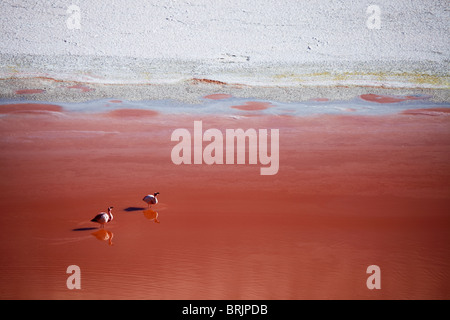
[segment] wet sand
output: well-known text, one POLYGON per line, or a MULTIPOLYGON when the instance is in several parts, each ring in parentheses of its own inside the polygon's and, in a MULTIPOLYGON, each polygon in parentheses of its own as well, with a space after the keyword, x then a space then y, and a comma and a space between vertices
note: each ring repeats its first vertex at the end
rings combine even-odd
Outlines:
POLYGON ((19 112, 11 110, 0 117, 0 177, 0 284, 0 299, 449 299, 450 229, 450 117, 443 112, 430 115, 418 113, 383 116, 327 115, 303 117, 277 116, 244 117, 169 115, 131 110, 89 115, 64 112, 44 105, 38 112, 19 112), (175 143, 169 140, 175 128, 186 128, 192 132, 194 120, 203 120, 203 129, 216 128, 223 132, 229 128, 275 128, 280 130, 280 168, 277 175, 259 176, 260 165, 174 165, 169 157, 175 143), (381 267, 381 290, 368 290, 366 268, 375 264, 381 267), (81 290, 68 290, 66 268, 77 264, 81 270, 81 290), (113 205, 114 220, 102 231, 89 219, 113 205), (159 203, 148 212, 142 196, 160 191, 159 203))

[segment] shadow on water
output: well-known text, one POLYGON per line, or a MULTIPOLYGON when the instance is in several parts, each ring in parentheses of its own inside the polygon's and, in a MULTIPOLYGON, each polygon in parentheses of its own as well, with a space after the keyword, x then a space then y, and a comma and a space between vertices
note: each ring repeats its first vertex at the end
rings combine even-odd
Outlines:
POLYGON ((141 207, 127 207, 129 208, 125 208, 124 211, 128 212, 139 211, 145 210, 145 208, 141 207))
POLYGON ((84 227, 82 228, 77 228, 71 230, 73 231, 86 231, 98 229, 97 227, 84 227))

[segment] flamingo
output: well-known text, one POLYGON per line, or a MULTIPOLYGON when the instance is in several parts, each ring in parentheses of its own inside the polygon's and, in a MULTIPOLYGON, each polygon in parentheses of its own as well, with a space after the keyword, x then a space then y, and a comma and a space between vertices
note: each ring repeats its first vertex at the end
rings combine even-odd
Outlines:
POLYGON ((107 214, 106 212, 102 212, 97 215, 90 221, 95 222, 96 222, 102 225, 103 228, 105 226, 103 225, 113 220, 113 216, 111 210, 112 212, 113 207, 110 207, 109 206, 107 214))
POLYGON ((153 205, 158 203, 157 195, 159 195, 159 192, 157 192, 152 195, 148 195, 143 198, 143 201, 147 203, 148 204, 148 208, 150 208, 150 204, 153 205))

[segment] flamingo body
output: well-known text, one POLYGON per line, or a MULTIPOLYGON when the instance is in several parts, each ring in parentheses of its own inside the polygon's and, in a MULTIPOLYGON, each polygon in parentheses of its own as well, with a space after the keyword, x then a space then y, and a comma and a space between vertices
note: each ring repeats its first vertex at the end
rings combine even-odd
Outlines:
POLYGON ((104 223, 105 224, 113 220, 113 216, 111 212, 111 209, 114 207, 110 207, 109 206, 107 214, 106 212, 102 212, 95 216, 95 217, 90 221, 98 223, 104 227, 104 223))
POLYGON ((160 193, 158 192, 157 192, 152 195, 148 195, 143 198, 143 201, 147 203, 148 205, 148 206, 157 204, 158 202, 157 195, 160 193))

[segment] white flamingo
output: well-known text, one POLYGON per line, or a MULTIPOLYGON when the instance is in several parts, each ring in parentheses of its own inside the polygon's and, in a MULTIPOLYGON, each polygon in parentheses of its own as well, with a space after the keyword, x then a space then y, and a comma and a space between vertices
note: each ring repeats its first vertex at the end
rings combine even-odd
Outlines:
POLYGON ((110 207, 109 206, 107 214, 106 212, 102 212, 95 216, 91 221, 94 222, 100 223, 103 228, 105 224, 113 220, 113 216, 111 210, 112 212, 113 207, 110 207))
POLYGON ((157 195, 159 195, 159 192, 157 192, 152 195, 148 195, 143 198, 143 201, 147 203, 148 204, 148 208, 150 208, 150 205, 154 205, 158 203, 157 195))

